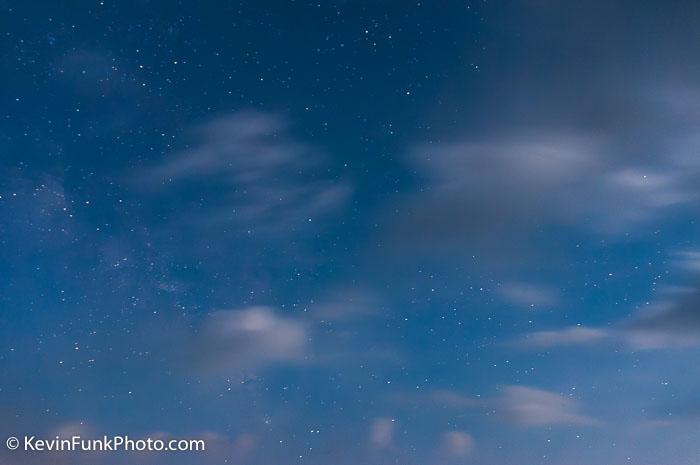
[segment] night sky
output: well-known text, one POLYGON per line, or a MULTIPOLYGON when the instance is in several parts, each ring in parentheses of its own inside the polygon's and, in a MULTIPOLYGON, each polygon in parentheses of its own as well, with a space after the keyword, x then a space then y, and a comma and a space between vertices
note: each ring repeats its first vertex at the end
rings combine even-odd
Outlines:
POLYGON ((125 435, 208 439, 206 453, 95 454, 0 452, 3 465, 216 465, 460 465, 696 465, 700 459, 700 78, 700 3, 687 1, 261 1, 0 1, 0 446, 8 436, 125 435))

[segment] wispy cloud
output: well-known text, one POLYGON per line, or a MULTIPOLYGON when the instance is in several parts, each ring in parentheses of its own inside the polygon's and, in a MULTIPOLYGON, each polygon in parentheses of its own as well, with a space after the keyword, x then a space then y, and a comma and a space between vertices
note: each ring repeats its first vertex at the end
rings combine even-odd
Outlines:
MULTIPOLYGON (((684 285, 665 285, 659 287, 656 299, 646 302, 629 317, 619 319, 604 327, 593 327, 580 325, 528 333, 517 340, 518 345, 525 348, 540 349, 569 346, 591 346, 606 342, 625 346, 633 350, 675 349, 700 346, 700 286, 686 284, 684 285)), ((681 272, 692 280, 696 280, 700 271, 700 253, 695 249, 669 252, 669 262, 675 270, 681 272)))
POLYGON ((685 271, 696 273, 700 273, 700 251, 696 250, 685 250, 681 251, 678 251, 672 254, 672 263, 677 267, 685 271))
POLYGON ((660 301, 649 305, 636 315, 621 322, 620 327, 621 334, 630 345, 637 349, 651 349, 678 348, 700 346, 700 291, 697 290, 691 294, 681 296, 676 300, 660 301))
POLYGON ((512 303, 519 306, 531 308, 541 308, 552 307, 558 303, 558 296, 555 291, 547 287, 537 284, 517 282, 503 283, 498 289, 503 298, 512 303))
POLYGON ((594 419, 580 412, 580 407, 576 401, 559 394, 535 388, 522 386, 506 386, 499 402, 507 420, 517 424, 534 427, 556 425, 592 425, 596 423, 594 419))
POLYGON ((604 127, 575 124, 552 120, 552 114, 533 108, 527 108, 528 121, 510 121, 483 134, 469 133, 463 136, 416 143, 405 152, 404 163, 416 175, 417 189, 398 198, 390 213, 392 220, 387 233, 398 239, 388 244, 400 250, 418 253, 477 256, 484 265, 512 269, 517 266, 532 270, 559 263, 564 251, 553 247, 552 239, 565 230, 580 237, 599 238, 638 237, 652 232, 660 224, 677 219, 679 213, 697 212, 700 188, 696 180, 700 174, 700 167, 693 147, 697 139, 698 112, 679 104, 686 95, 675 86, 672 92, 662 85, 655 89, 627 90, 634 98, 599 103, 601 108, 608 106, 625 122, 604 127), (653 139, 653 147, 640 144, 642 140, 653 139), (649 116, 642 120, 637 117, 642 113, 649 116))
POLYGON ((558 330, 537 331, 526 335, 518 341, 522 346, 534 348, 547 348, 563 346, 594 345, 611 337, 612 333, 602 329, 579 326, 573 326, 558 330))
POLYGON ((455 390, 445 389, 432 389, 426 390, 397 393, 392 395, 392 400, 400 404, 415 407, 426 407, 430 409, 450 409, 450 411, 469 409, 475 408, 481 404, 480 399, 455 390))
POLYGON ((314 318, 323 321, 346 321, 380 315, 382 308, 382 302, 375 294, 365 290, 350 288, 340 288, 330 292, 319 301, 309 307, 314 318))
POLYGON ((516 341, 520 347, 531 349, 545 349, 558 347, 593 346, 603 343, 613 343, 635 350, 677 349, 700 346, 700 321, 697 314, 697 310, 700 300, 696 293, 689 297, 676 302, 669 301, 653 303, 634 316, 617 322, 609 327, 602 328, 578 326, 528 333, 516 341))
POLYGON ((277 227, 288 226, 301 227, 338 208, 348 197, 351 190, 349 183, 329 174, 327 160, 319 150, 292 137, 286 120, 278 115, 256 112, 238 112, 209 122, 196 129, 197 141, 192 147, 167 156, 158 164, 147 168, 137 175, 140 187, 154 196, 177 195, 185 209, 182 213, 196 216, 196 220, 209 225, 230 225, 272 232, 277 227))
POLYGON ((668 207, 686 204, 698 197, 698 191, 687 171, 666 159, 664 164, 646 164, 613 156, 613 146, 603 138, 583 134, 575 135, 543 130, 537 134, 501 136, 496 140, 472 141, 423 145, 415 149, 408 161, 422 177, 424 190, 412 200, 417 204, 410 221, 417 229, 421 224, 432 226, 429 230, 419 229, 419 233, 466 239, 488 234, 511 235, 550 224, 569 225, 589 231, 603 233, 619 233, 634 225, 643 225, 658 218, 668 207))

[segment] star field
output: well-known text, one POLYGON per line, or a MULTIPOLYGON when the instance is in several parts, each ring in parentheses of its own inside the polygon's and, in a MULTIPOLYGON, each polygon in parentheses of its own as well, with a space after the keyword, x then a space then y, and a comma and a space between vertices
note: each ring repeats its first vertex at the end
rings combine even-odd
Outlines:
POLYGON ((207 439, 207 452, 173 454, 71 454, 0 451, 1 463, 209 464, 596 465, 684 465, 698 462, 699 377, 694 366, 700 345, 699 143, 700 103, 697 27, 700 11, 692 2, 620 1, 576 4, 536 1, 178 2, 100 0, 72 2, 5 2, 0 5, 0 173, 0 437, 31 435, 100 437, 105 434, 207 439))

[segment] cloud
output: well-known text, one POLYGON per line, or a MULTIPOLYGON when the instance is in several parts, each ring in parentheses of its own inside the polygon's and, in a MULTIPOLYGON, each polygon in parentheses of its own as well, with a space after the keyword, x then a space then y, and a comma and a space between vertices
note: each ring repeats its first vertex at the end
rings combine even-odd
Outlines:
POLYGON ((552 290, 542 286, 528 283, 523 283, 513 282, 511 283, 505 283, 499 287, 499 292, 507 301, 520 306, 533 308, 550 307, 554 306, 558 301, 558 295, 552 290))
MULTIPOLYGON (((580 345, 594 345, 605 341, 618 343, 635 350, 677 349, 700 346, 700 287, 692 285, 659 286, 657 300, 647 303, 632 316, 615 321, 604 328, 577 326, 554 330, 532 332, 522 337, 518 342, 523 348, 545 348, 580 345)), ((693 250, 670 252, 670 262, 675 268, 695 278, 700 270, 700 252, 693 250)))
POLYGON ((678 348, 700 346, 700 290, 696 290, 689 294, 682 294, 677 300, 660 301, 650 305, 633 317, 623 321, 620 325, 620 330, 630 345, 637 349, 651 349, 678 348))
POLYGON ((580 326, 572 326, 559 330, 555 330, 539 331, 527 334, 518 342, 523 346, 533 348, 548 348, 562 346, 593 345, 605 340, 611 337, 611 332, 602 329, 580 326))
POLYGON ((414 407, 419 406, 426 406, 432 409, 451 409, 449 410, 470 409, 480 405, 480 400, 475 397, 469 396, 453 390, 442 389, 427 390, 415 391, 393 394, 392 399, 398 403, 414 407))
POLYGON ((557 425, 595 425, 595 420, 579 412, 580 408, 575 401, 555 393, 530 387, 520 386, 508 386, 504 388, 500 403, 507 419, 513 423, 531 427, 557 425))
POLYGON ((672 262, 676 267, 686 271, 695 273, 700 272, 700 251, 696 250, 686 250, 682 251, 678 251, 672 254, 672 262))
POLYGON ((417 247, 450 248, 460 244, 477 242, 476 248, 482 251, 486 248, 499 250, 511 244, 503 239, 535 227, 536 223, 560 209, 542 208, 546 204, 561 200, 555 194, 577 183, 580 173, 600 171, 595 142, 584 138, 546 135, 535 138, 510 135, 495 140, 475 141, 458 141, 447 143, 421 145, 411 150, 406 162, 420 177, 421 192, 406 197, 400 211, 405 213, 397 217, 395 228, 402 231, 404 240, 417 247))
POLYGON ((303 368, 336 366, 355 367, 359 364, 366 366, 406 363, 392 341, 386 341, 380 328, 375 330, 376 325, 366 326, 367 318, 377 318, 378 301, 373 294, 363 291, 336 291, 321 297, 318 303, 310 303, 301 310, 285 312, 269 306, 255 305, 239 308, 212 311, 198 317, 171 317, 165 314, 158 322, 141 328, 140 336, 152 340, 156 351, 176 369, 193 369, 214 375, 223 374, 248 377, 257 375, 257 371, 285 367, 303 368))
POLYGON ((684 305, 671 303, 652 304, 643 314, 620 321, 610 328, 601 328, 578 326, 565 328, 557 330, 548 330, 529 333, 517 340, 517 344, 521 347, 531 349, 545 349, 558 347, 593 346, 605 342, 610 342, 622 344, 632 350, 649 350, 686 348, 700 346, 700 326, 695 320, 697 311, 688 311, 684 305))
POLYGON ((579 326, 570 327, 557 330, 539 331, 527 334, 518 340, 519 346, 527 348, 548 348, 566 346, 590 346, 603 342, 616 342, 626 346, 633 350, 650 350, 687 348, 700 346, 700 290, 696 289, 689 291, 684 287, 681 292, 667 293, 663 299, 649 304, 632 316, 618 321, 606 328, 599 328, 579 326))
POLYGON ((330 176, 326 160, 316 149, 289 136, 287 122, 280 116, 258 112, 238 112, 209 122, 198 127, 196 131, 198 142, 190 148, 168 156, 158 164, 145 169, 137 177, 141 188, 158 198, 176 196, 182 214, 188 214, 190 222, 215 226, 232 225, 269 232, 282 225, 300 227, 340 207, 349 196, 350 187, 347 182, 330 176), (206 208, 200 208, 206 196, 206 208))
POLYGON ((393 446, 396 423, 394 419, 388 418, 375 418, 372 422, 370 427, 369 444, 374 448, 383 449, 389 448, 393 446))
MULTIPOLYGON (((656 301, 647 304, 633 316, 618 322, 617 326, 620 337, 632 348, 642 350, 692 347, 700 346, 700 285, 686 285, 665 288, 656 301)), ((670 262, 674 267, 695 279, 700 271, 700 251, 694 250, 683 250, 670 253, 670 262)))
MULTIPOLYGON (((687 92, 677 86, 629 87, 619 96, 596 103, 596 110, 609 108, 615 116, 601 123, 599 116, 593 124, 582 124, 590 115, 578 115, 577 109, 568 109, 568 120, 557 119, 563 104, 558 100, 555 108, 526 107, 527 120, 521 120, 518 111, 511 120, 501 113, 503 123, 482 132, 418 142, 406 150, 403 163, 415 175, 416 190, 398 197, 386 214, 390 220, 385 232, 387 249, 404 258, 406 249, 414 253, 475 256, 482 265, 507 268, 539 269, 543 266, 557 266, 564 258, 556 240, 562 233, 594 238, 638 237, 648 234, 661 224, 678 220, 680 213, 697 213, 700 187, 696 181, 700 173, 695 150, 700 113, 679 104, 687 92)), ((553 98, 545 91, 541 99, 553 98)))
POLYGON ((290 317, 281 316, 270 308, 260 306, 234 310, 218 311, 208 315, 195 335, 190 338, 187 357, 197 366, 209 370, 221 371, 230 370, 255 370, 282 363, 301 363, 307 355, 308 329, 304 323, 290 317))
POLYGON ((381 301, 372 293, 362 290, 347 288, 341 288, 331 292, 316 304, 309 306, 315 318, 322 320, 333 321, 345 321, 375 316, 381 313, 382 305, 381 301))
POLYGON ((475 440, 471 435, 463 431, 451 431, 443 434, 441 446, 441 452, 445 455, 455 458, 463 458, 469 456, 472 452, 475 446, 475 440))
POLYGON ((605 342, 613 342, 621 344, 632 350, 651 350, 688 348, 700 346, 700 327, 692 325, 685 327, 676 326, 678 321, 696 316, 684 315, 684 311, 677 313, 671 310, 672 307, 640 317, 638 316, 619 322, 615 327, 603 329, 591 327, 570 327, 558 330, 539 331, 530 333, 517 340, 517 344, 521 347, 531 349, 545 349, 558 347, 593 346, 605 342))
POLYGON ((694 293, 696 289, 692 286, 688 285, 661 285, 656 288, 657 294, 661 296, 670 297, 686 295, 694 293))
POLYGON ((416 204, 410 221, 420 234, 465 239, 493 234, 508 236, 550 224, 567 225, 599 233, 616 233, 655 220, 669 207, 686 204, 698 197, 698 189, 691 181, 689 173, 667 159, 659 166, 625 159, 615 155, 611 141, 587 134, 569 134, 543 129, 530 135, 506 134, 493 140, 471 141, 424 145, 415 148, 408 159, 409 164, 421 175, 424 189, 411 200, 416 204))

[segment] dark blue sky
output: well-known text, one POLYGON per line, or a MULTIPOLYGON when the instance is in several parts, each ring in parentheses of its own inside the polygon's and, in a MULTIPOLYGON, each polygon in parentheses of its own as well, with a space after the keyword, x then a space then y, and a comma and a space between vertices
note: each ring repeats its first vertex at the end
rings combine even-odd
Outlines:
POLYGON ((700 85, 700 4, 685 2, 442 1, 438 2, 184 2, 110 0, 89 2, 0 2, 0 415, 0 435, 116 435, 208 438, 209 451, 196 455, 48 455, 0 451, 2 463, 209 464, 424 464, 681 465, 697 463, 699 449, 700 234, 700 85))

